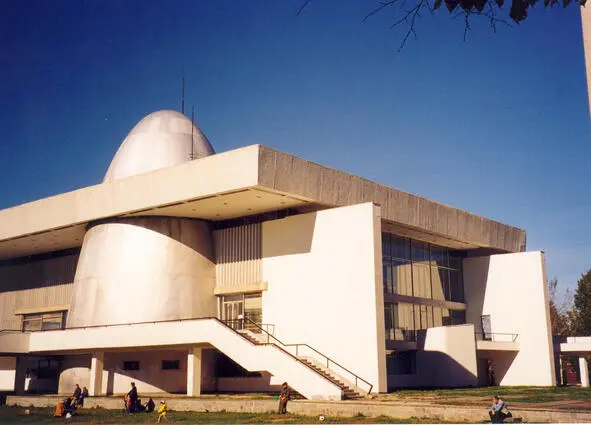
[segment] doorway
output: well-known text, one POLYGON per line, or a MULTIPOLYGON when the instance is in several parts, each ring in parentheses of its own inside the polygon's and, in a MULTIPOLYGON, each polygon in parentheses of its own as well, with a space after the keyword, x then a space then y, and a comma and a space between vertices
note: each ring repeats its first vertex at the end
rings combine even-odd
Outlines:
POLYGON ((244 298, 243 294, 238 295, 222 296, 221 319, 234 329, 244 329, 244 298))

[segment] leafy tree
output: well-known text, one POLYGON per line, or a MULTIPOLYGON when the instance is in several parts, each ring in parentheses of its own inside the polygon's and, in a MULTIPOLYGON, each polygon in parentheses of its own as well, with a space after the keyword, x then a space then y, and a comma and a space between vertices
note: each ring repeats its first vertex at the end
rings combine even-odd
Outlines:
POLYGON ((574 298, 574 325, 576 333, 580 335, 591 335, 591 269, 580 276, 574 298))
MULTIPOLYGON (((506 5, 504 0, 377 0, 374 6, 361 21, 365 22, 377 13, 387 10, 392 11, 393 21, 389 28, 394 28, 401 25, 406 26, 407 31, 399 49, 402 50, 411 34, 416 39, 416 23, 422 12, 435 13, 444 5, 448 12, 455 18, 461 17, 464 22, 464 40, 471 28, 470 19, 474 16, 481 17, 489 21, 492 29, 496 32, 496 24, 500 23, 511 26, 509 20, 518 24, 526 19, 528 14, 528 9, 543 2, 543 8, 558 6, 566 7, 572 4, 585 5, 586 0, 511 0, 511 5, 506 5)), ((312 0, 303 0, 296 14, 300 15, 312 0)))
POLYGON ((567 289, 563 298, 560 301, 557 296, 557 291, 558 281, 555 277, 548 282, 549 305, 550 311, 550 317, 553 336, 567 336, 572 335, 573 329, 573 316, 571 311, 572 301, 572 297, 571 292, 567 289))

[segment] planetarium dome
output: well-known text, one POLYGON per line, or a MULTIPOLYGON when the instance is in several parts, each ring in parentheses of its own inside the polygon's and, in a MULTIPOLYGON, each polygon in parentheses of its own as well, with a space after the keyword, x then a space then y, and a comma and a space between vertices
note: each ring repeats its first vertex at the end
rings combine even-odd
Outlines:
POLYGON ((162 110, 150 114, 141 120, 129 133, 119 148, 110 165, 102 182, 107 182, 130 176, 168 167, 199 158, 214 154, 214 150, 206 136, 184 115, 178 112, 170 110, 162 110))

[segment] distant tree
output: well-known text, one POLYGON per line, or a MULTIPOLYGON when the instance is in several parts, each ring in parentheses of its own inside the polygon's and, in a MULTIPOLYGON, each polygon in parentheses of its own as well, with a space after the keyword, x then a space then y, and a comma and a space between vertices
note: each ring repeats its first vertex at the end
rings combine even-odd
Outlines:
MULTIPOLYGON (((403 48, 410 36, 417 38, 416 29, 417 18, 421 18, 421 13, 425 12, 433 14, 444 5, 446 10, 456 18, 460 18, 464 23, 464 40, 471 28, 470 19, 474 16, 488 20, 493 31, 496 31, 497 22, 511 27, 511 24, 507 18, 518 24, 526 19, 529 8, 541 3, 547 8, 557 6, 567 7, 571 4, 585 5, 586 0, 511 0, 510 6, 505 6, 505 0, 377 0, 373 8, 369 10, 362 20, 363 23, 376 14, 385 10, 393 10, 393 21, 390 27, 406 26, 407 31, 401 43, 399 51, 403 48)), ((302 0, 297 13, 299 16, 312 0, 302 0)))
POLYGON ((574 309, 573 313, 574 329, 578 335, 591 335, 591 269, 580 276, 574 298, 574 309))
POLYGON ((567 289, 564 296, 559 301, 557 293, 558 279, 554 278, 548 281, 549 304, 550 312, 550 317, 553 336, 567 336, 572 335, 573 331, 572 296, 571 292, 567 289))

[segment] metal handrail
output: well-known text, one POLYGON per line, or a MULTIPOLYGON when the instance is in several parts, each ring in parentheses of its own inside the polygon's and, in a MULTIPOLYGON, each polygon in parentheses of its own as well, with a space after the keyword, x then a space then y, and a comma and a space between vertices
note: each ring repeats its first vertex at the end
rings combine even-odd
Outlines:
MULTIPOLYGON (((178 319, 173 319, 153 321, 147 321, 115 324, 93 325, 73 327, 66 327, 61 329, 41 330, 26 330, 22 329, 18 330, 5 330, 17 333, 48 332, 58 332, 68 330, 80 330, 98 328, 106 328, 130 326, 136 325, 153 324, 179 322, 209 320, 213 320, 219 323, 250 343, 252 343, 248 338, 226 323, 216 317, 207 317, 192 318, 178 319)), ((302 360, 280 346, 276 344, 269 344, 272 345, 303 365, 310 369, 308 365, 302 360)), ((339 383, 335 380, 322 374, 318 371, 312 368, 311 370, 339 387, 340 387, 339 383)), ((276 339, 281 344, 281 342, 271 335, 269 337, 276 339)), ((269 335, 267 331, 263 331, 269 335)), ((257 326, 257 323, 252 322, 257 326)))
POLYGON ((273 339, 279 344, 285 347, 295 347, 296 355, 297 359, 299 355, 299 347, 306 347, 310 349, 322 357, 326 360, 326 367, 330 370, 330 364, 332 363, 340 368, 354 377, 355 385, 357 387, 359 387, 359 381, 361 381, 369 386, 369 390, 366 392, 369 394, 373 388, 373 385, 353 372, 341 365, 337 362, 327 356, 316 349, 307 344, 303 343, 293 344, 287 344, 281 341, 273 335, 270 334, 255 322, 247 318, 233 320, 227 321, 231 323, 238 321, 246 321, 257 327, 265 333, 267 334, 267 344, 271 344, 270 340, 273 339))
MULTIPOLYGON (((475 336, 479 336, 485 341, 492 341, 492 338, 489 339, 485 337, 488 336, 492 336, 496 335, 511 336, 512 338, 511 342, 515 342, 520 334, 510 333, 486 332, 482 331, 484 332, 475 332, 475 336)), ((508 341, 493 341, 496 342, 510 342, 508 341)))
MULTIPOLYGON (((297 357, 299 346, 305 346, 316 352, 327 360, 327 367, 331 362, 345 371, 355 377, 355 384, 357 387, 359 380, 369 385, 368 395, 373 388, 373 385, 320 352, 307 344, 285 344, 260 326, 255 322, 247 318, 235 320, 222 321, 216 317, 201 317, 199 318, 171 319, 166 320, 148 321, 114 324, 94 325, 71 327, 67 327, 59 329, 43 330, 5 330, 10 332, 21 333, 44 332, 58 332, 66 330, 72 330, 119 327, 136 325, 166 323, 205 320, 212 319, 222 324, 233 331, 237 334, 246 339, 244 335, 240 334, 236 329, 227 324, 238 321, 248 321, 264 332, 267 336, 267 344, 271 344, 277 347, 301 363, 305 365, 307 364, 297 357), (280 346, 289 347, 296 346, 296 357, 280 346), (275 340, 278 344, 272 344, 269 339, 275 340)), ((337 382, 329 377, 327 377, 317 372, 322 376, 328 379, 339 387, 337 382)))

